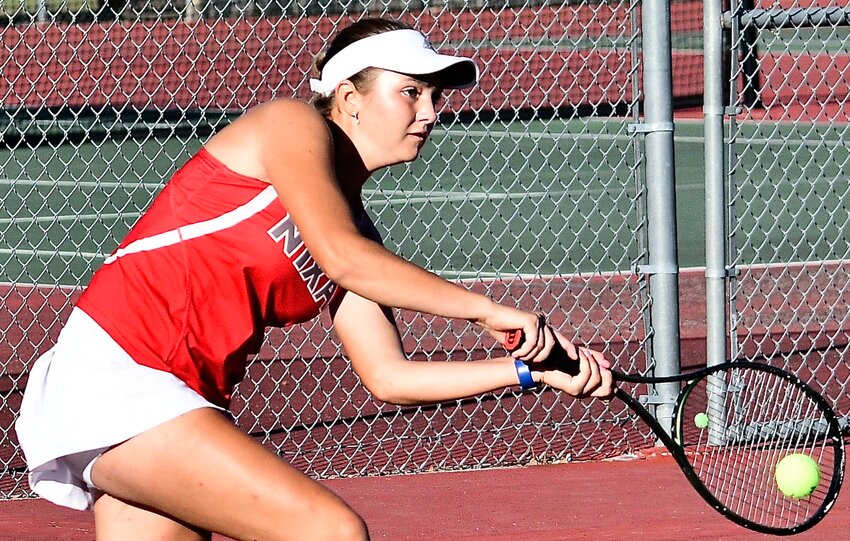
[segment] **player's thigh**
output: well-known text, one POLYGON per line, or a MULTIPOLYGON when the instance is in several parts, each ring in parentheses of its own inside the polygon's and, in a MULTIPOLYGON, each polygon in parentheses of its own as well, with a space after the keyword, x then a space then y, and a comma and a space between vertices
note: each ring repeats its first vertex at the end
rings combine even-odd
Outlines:
POLYGON ((308 478, 241 431, 217 410, 205 408, 190 412, 139 435, 104 453, 95 463, 92 470, 92 481, 101 490, 119 499, 155 509, 164 514, 197 527, 239 539, 275 540, 280 539, 308 539, 360 540, 368 538, 363 521, 339 498, 321 484, 308 478))
POLYGON ((97 499, 94 506, 96 541, 210 541, 212 537, 210 533, 183 523, 154 510, 141 507, 124 502, 105 494, 97 499))

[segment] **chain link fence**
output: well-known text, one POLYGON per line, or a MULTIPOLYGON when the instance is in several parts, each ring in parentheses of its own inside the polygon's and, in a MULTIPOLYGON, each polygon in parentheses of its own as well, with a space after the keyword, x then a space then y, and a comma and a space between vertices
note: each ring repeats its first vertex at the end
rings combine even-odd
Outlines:
POLYGON ((729 156, 727 169, 730 333, 732 358, 770 360, 795 372, 828 397, 845 420, 850 411, 848 392, 850 373, 846 358, 850 332, 848 270, 850 251, 850 176, 850 12, 850 8, 827 2, 766 1, 753 3, 733 1, 726 17, 730 50, 738 54, 728 55, 730 99, 727 140, 729 156))
MULTIPOLYGON (((449 0, 356 2, 64 0, 3 0, 0 24, 0 184, 4 193, 0 219, 0 498, 28 496, 24 463, 13 428, 29 366, 52 345, 80 290, 176 169, 213 133, 251 106, 280 96, 309 99, 307 82, 313 59, 337 29, 365 15, 398 17, 424 31, 437 47, 474 57, 483 71, 477 88, 449 93, 440 113, 441 123, 419 162, 382 171, 366 193, 367 205, 391 249, 440 274, 499 300, 546 313, 555 326, 607 352, 622 370, 653 371, 650 280, 641 274, 649 255, 646 162, 640 133, 644 54, 655 54, 641 32, 641 3, 636 0, 598 2, 449 0)), ((818 25, 762 23, 762 13, 796 6, 733 6, 725 14, 728 112, 725 233, 732 358, 771 358, 775 355, 829 395, 846 415, 847 279, 848 43, 845 8, 826 8, 827 16, 803 9, 818 25)), ((311 323, 269 332, 262 350, 252 361, 231 407, 239 425, 296 466, 318 478, 501 466, 611 457, 654 445, 652 434, 617 404, 569 401, 549 390, 520 395, 512 390, 429 407, 400 408, 377 402, 361 387, 334 338, 326 316, 311 323)), ((404 346, 413 360, 471 361, 503 352, 467 324, 399 311, 404 346)), ((685 0, 670 2, 674 105, 700 104, 703 90, 703 3, 685 0)), ((680 274, 683 295, 694 301, 704 276, 694 271, 680 274)))
MULTIPOLYGON (((5 498, 27 495, 24 461, 12 429, 29 366, 52 345, 80 290, 174 171, 211 134, 252 105, 284 95, 309 100, 307 81, 314 57, 337 29, 367 14, 400 18, 424 31, 437 47, 475 57, 483 73, 476 89, 451 92, 441 110, 441 123, 421 161, 385 170, 366 193, 368 206, 391 248, 422 265, 500 301, 547 313, 554 325, 604 349, 624 367, 647 368, 644 351, 648 325, 643 314, 649 301, 645 280, 633 270, 646 256, 641 147, 627 129, 639 116, 640 38, 638 3, 478 2, 263 3, 94 1, 77 3, 4 0, 0 90, 0 158, 4 203, 0 219, 2 278, 0 321, 0 487, 5 498)), ((239 425, 298 467, 318 478, 497 466, 607 457, 647 446, 651 437, 626 411, 599 403, 566 401, 549 390, 525 395, 510 391, 429 407, 399 408, 374 401, 360 385, 324 318, 288 329, 270 329, 261 353, 253 359, 231 407, 239 425)), ((411 359, 466 361, 504 353, 467 324, 402 312, 397 316, 411 359)))

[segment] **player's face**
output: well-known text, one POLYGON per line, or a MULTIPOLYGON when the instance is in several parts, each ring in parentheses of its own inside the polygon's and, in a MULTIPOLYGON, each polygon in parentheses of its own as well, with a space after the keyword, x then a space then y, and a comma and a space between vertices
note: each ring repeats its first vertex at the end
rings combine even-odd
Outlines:
POLYGON ((360 121, 359 128, 367 143, 368 160, 373 169, 409 161, 416 159, 429 136, 436 122, 436 107, 442 95, 442 91, 435 77, 418 78, 384 70, 376 70, 377 74, 369 91, 364 97, 359 117, 360 121))

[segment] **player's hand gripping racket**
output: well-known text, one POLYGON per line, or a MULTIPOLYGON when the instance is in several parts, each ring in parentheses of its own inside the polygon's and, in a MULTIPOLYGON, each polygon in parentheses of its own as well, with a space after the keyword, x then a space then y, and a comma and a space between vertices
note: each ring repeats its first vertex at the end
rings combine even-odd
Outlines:
MULTIPOLYGON (((667 448, 697 492, 716 510, 736 523, 755 531, 779 535, 795 534, 811 528, 825 516, 837 498, 843 479, 845 457, 841 428, 834 412, 825 399, 793 374, 765 364, 746 362, 728 362, 693 372, 667 377, 644 377, 612 371, 616 383, 632 384, 680 383, 680 390, 674 406, 671 436, 637 399, 617 385, 615 396, 626 404, 648 425, 667 448), (780 461, 789 456, 793 457, 780 466, 780 461)), ((532 365, 532 370, 557 369, 574 373, 576 361, 569 358, 563 348, 558 347, 540 369, 532 365)), ((505 346, 510 352, 522 343, 521 331, 510 333, 505 346)))

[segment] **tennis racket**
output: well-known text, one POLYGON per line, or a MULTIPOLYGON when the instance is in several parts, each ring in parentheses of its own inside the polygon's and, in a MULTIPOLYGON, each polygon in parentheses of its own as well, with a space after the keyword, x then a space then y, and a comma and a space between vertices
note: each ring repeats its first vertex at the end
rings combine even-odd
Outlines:
MULTIPOLYGON (((834 412, 825 399, 793 374, 766 364, 747 362, 728 362, 685 374, 663 377, 649 377, 612 372, 616 383, 615 395, 646 423, 667 448, 699 495, 721 514, 740 525, 755 531, 777 535, 791 535, 807 530, 819 522, 835 503, 843 480, 845 458, 841 427, 834 412), (674 383, 681 385, 673 410, 673 424, 670 435, 637 398, 623 389, 623 384, 674 383), (809 494, 789 496, 781 491, 776 480, 776 467, 782 459, 793 454, 805 454, 816 462, 819 472, 816 488, 809 494)), ((575 373, 576 362, 559 345, 545 362, 543 369, 555 369, 575 373)), ((506 345, 510 352, 522 343, 521 331, 510 333, 506 345)))

